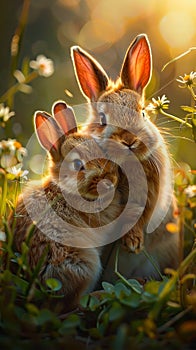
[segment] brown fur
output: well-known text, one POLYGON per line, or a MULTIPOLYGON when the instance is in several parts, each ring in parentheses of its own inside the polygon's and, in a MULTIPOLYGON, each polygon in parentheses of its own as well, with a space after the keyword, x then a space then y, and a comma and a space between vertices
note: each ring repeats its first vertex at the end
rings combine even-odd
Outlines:
MULTIPOLYGON (((121 195, 122 202, 127 199, 128 192, 132 200, 128 203, 130 207, 125 216, 125 228, 126 233, 123 237, 123 245, 130 251, 140 252, 144 243, 146 248, 155 259, 159 269, 163 271, 165 267, 177 268, 178 262, 178 234, 173 235, 166 231, 166 223, 175 221, 173 216, 174 204, 172 197, 171 169, 170 156, 163 138, 157 127, 151 122, 144 109, 144 90, 151 76, 151 55, 150 46, 146 35, 141 34, 137 37, 127 50, 119 78, 116 83, 111 82, 102 68, 91 56, 79 47, 73 47, 72 55, 76 76, 83 94, 91 101, 89 105, 91 112, 89 122, 84 129, 86 133, 94 136, 110 159, 118 161, 120 165, 125 167, 129 175, 129 180, 127 183, 124 173, 120 172, 118 190, 121 195), (147 201, 142 214, 133 228, 129 229, 129 221, 143 202, 141 189, 145 185, 140 173, 140 169, 136 164, 135 159, 137 159, 144 170, 147 183, 147 201), (106 119, 106 125, 100 124, 100 117, 104 115, 106 119), (148 234, 144 232, 148 226, 152 233, 148 234), (155 223, 158 219, 162 220, 158 227, 155 223), (161 212, 168 213, 165 217, 161 217, 161 212), (86 73, 88 70, 88 80, 85 81, 86 73), (104 80, 104 84, 99 83, 104 80)), ((148 277, 153 276, 158 277, 157 273, 142 252, 136 256, 130 256, 123 249, 120 254, 121 260, 120 267, 126 276, 148 277)), ((106 247, 106 260, 110 265, 105 273, 106 278, 111 279, 112 263, 114 267, 114 255, 110 256, 110 249, 106 247)))
MULTIPOLYGON (((110 181, 115 190, 118 183, 118 168, 113 162, 106 160, 102 150, 90 136, 84 136, 76 131, 68 133, 55 141, 56 134, 60 132, 59 127, 53 118, 44 112, 37 112, 35 118, 37 134, 41 144, 50 152, 50 165, 49 176, 40 182, 30 182, 19 197, 16 209, 16 220, 12 214, 10 225, 14 222, 14 245, 18 252, 21 252, 22 244, 27 238, 28 229, 33 222, 35 226, 29 245, 28 257, 29 265, 32 270, 36 267, 41 258, 45 254, 44 262, 39 274, 40 279, 43 283, 47 278, 54 277, 61 281, 62 287, 59 293, 65 296, 65 309, 69 310, 75 307, 84 291, 91 290, 95 284, 101 272, 100 253, 99 245, 104 245, 107 238, 107 232, 103 231, 103 236, 94 233, 93 229, 110 223, 111 218, 115 219, 121 212, 120 198, 117 191, 109 206, 104 210, 94 207, 103 204, 110 192, 106 181, 110 181), (92 212, 85 212, 82 206, 78 208, 73 205, 78 203, 81 198, 90 206, 92 212), (97 185, 102 179, 104 191, 100 196, 100 202, 95 202, 98 198, 97 185), (77 171, 73 168, 75 158, 82 161, 83 167, 77 171), (42 128, 43 120, 47 127, 42 128)), ((64 105, 66 121, 66 105, 64 105)))

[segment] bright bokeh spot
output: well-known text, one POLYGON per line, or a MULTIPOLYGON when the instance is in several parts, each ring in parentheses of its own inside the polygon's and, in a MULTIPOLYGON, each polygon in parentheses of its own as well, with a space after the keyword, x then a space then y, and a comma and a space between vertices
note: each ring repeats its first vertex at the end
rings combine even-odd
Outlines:
POLYGON ((167 231, 171 232, 169 233, 174 233, 174 234, 179 232, 179 228, 177 224, 175 223, 170 222, 166 224, 166 227, 167 231))
MULTIPOLYGON (((153 6, 156 6, 156 1, 154 0, 149 1, 147 6, 146 0, 133 1, 127 0, 116 1, 112 0, 101 0, 96 2, 92 8, 92 17, 95 18, 101 18, 108 21, 109 22, 114 24, 118 28, 124 22, 128 21, 137 17, 143 14, 147 14, 151 12, 153 8, 153 6)), ((90 3, 90 1, 87 2, 90 3)))
POLYGON ((80 3, 80 0, 58 0, 58 2, 62 5, 66 7, 71 7, 69 8, 73 7, 77 7, 80 3))
POLYGON ((78 39, 79 44, 93 50, 94 49, 101 47, 106 44, 110 46, 116 39, 117 34, 116 31, 115 27, 113 26, 109 23, 103 20, 99 19, 95 20, 93 20, 86 23, 81 30, 79 36, 79 41, 78 39))
POLYGON ((69 22, 61 23, 58 28, 57 33, 57 37, 59 41, 62 46, 66 46, 67 42, 68 39, 73 41, 74 42, 77 35, 78 35, 77 26, 73 23, 71 21, 69 22))
POLYGON ((184 47, 188 47, 190 44, 193 36, 195 32, 195 24, 191 14, 179 11, 173 11, 175 12, 170 12, 163 17, 160 22, 160 31, 163 37, 170 46, 175 48, 184 47))
POLYGON ((43 155, 39 154, 36 154, 30 159, 29 166, 32 172, 36 173, 34 174, 42 175, 43 173, 44 166, 46 159, 47 158, 43 155))

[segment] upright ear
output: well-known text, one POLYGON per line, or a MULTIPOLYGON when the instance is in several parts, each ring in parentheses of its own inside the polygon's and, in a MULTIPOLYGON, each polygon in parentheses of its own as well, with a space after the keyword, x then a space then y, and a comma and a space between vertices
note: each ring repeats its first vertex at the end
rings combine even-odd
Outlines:
POLYGON ((99 63, 91 56, 87 52, 83 50, 78 46, 73 46, 71 49, 71 55, 75 71, 75 74, 79 85, 85 97, 89 98, 92 101, 96 101, 101 93, 107 88, 109 82, 109 78, 99 63))
POLYGON ((125 56, 120 75, 122 82, 125 88, 131 89, 141 94, 148 83, 151 77, 152 64, 151 51, 150 45, 147 36, 144 34, 142 34, 137 36, 128 49, 125 56))
POLYGON ((51 156, 56 160, 58 160, 60 156, 60 147, 62 140, 63 132, 58 125, 52 116, 51 116, 45 112, 37 111, 35 114, 34 120, 35 124, 35 128, 38 140, 43 148, 50 152, 51 156))
POLYGON ((66 135, 67 134, 77 132, 77 124, 73 109, 69 106, 63 101, 58 101, 56 102, 55 102, 52 108, 52 112, 55 119, 58 123, 66 135))

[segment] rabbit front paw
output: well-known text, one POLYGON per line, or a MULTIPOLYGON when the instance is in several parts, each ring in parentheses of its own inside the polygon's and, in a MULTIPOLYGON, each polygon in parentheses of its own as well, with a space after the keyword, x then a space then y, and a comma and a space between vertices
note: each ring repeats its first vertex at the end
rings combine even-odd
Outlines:
POLYGON ((140 233, 142 232, 138 232, 138 233, 130 231, 122 238, 122 243, 123 245, 126 249, 127 250, 134 253, 139 253, 143 248, 143 234, 140 233))

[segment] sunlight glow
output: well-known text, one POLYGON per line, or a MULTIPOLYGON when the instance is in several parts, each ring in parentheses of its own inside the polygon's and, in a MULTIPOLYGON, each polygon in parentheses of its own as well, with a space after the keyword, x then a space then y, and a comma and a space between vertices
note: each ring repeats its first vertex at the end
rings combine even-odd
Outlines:
POLYGON ((116 41, 117 34, 116 32, 116 28, 114 27, 109 23, 103 20, 99 19, 95 20, 92 20, 86 23, 81 30, 79 36, 79 41, 78 39, 79 44, 83 46, 88 47, 88 49, 93 49, 98 48, 106 44, 109 46, 114 42, 116 41))
POLYGON ((36 174, 40 174, 39 175, 43 174, 43 170, 45 159, 46 157, 43 155, 39 154, 35 154, 30 160, 29 164, 29 168, 32 169, 30 170, 36 174))
POLYGON ((188 47, 191 43, 192 38, 195 33, 195 24, 191 14, 179 11, 168 12, 161 20, 160 23, 160 31, 163 37, 170 46, 176 48, 184 47, 188 47))

